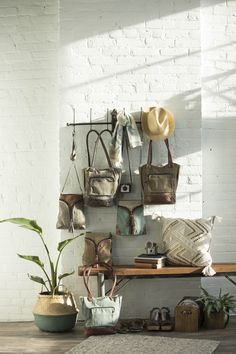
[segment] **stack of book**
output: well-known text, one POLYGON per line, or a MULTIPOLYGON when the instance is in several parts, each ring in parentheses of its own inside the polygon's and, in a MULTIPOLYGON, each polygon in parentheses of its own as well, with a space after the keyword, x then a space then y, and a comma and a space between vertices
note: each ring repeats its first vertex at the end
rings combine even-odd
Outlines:
POLYGON ((134 258, 134 263, 136 267, 141 268, 151 268, 157 269, 161 268, 165 266, 167 257, 163 254, 159 254, 161 253, 153 255, 146 254, 142 254, 134 258))

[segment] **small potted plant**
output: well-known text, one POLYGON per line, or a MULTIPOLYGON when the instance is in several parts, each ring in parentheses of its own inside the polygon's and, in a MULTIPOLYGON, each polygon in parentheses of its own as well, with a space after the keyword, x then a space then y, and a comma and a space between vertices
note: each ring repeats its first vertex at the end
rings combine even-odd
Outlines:
POLYGON ((37 256, 33 255, 26 255, 18 254, 19 257, 25 260, 33 262, 38 265, 43 273, 44 277, 28 274, 29 279, 42 285, 47 290, 42 292, 38 295, 38 299, 34 308, 33 311, 35 322, 40 330, 52 332, 60 332, 70 330, 75 326, 78 310, 72 293, 66 291, 60 290, 61 280, 66 277, 71 275, 75 272, 60 274, 58 268, 61 255, 66 246, 83 234, 81 234, 73 238, 70 238, 60 242, 57 247, 58 255, 55 263, 53 262, 48 248, 44 240, 42 228, 38 225, 36 221, 24 218, 11 218, 9 219, 0 220, 0 222, 10 222, 18 225, 19 226, 32 231, 39 235, 40 239, 45 250, 48 261, 48 270, 46 270, 44 262, 37 256))
POLYGON ((229 318, 229 311, 236 311, 236 300, 233 296, 228 293, 222 294, 221 288, 218 296, 211 295, 206 289, 202 288, 201 287, 202 293, 199 299, 201 300, 204 306, 204 320, 206 328, 211 329, 220 329, 225 328, 228 322, 229 318))

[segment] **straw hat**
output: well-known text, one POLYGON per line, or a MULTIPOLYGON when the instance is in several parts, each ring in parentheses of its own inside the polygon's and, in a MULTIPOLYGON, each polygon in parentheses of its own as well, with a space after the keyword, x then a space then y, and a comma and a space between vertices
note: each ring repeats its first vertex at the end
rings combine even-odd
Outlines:
POLYGON ((161 107, 150 107, 148 112, 142 112, 141 123, 142 121, 142 128, 145 134, 152 140, 164 140, 168 138, 174 131, 175 127, 175 124, 174 119, 171 113, 165 109, 161 107))

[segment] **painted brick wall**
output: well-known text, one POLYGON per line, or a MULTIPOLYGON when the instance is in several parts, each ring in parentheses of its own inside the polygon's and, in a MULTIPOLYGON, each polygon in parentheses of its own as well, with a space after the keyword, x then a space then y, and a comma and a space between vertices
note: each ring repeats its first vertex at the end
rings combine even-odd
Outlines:
MULTIPOLYGON (((82 122, 89 121, 89 111, 91 107, 93 120, 105 119, 107 108, 128 109, 138 118, 140 108, 159 104, 167 107, 173 112, 176 122, 176 130, 170 141, 174 159, 182 165, 176 205, 159 208, 147 208, 146 212, 173 216, 196 217, 202 215, 202 189, 203 193, 203 213, 206 217, 215 213, 224 217, 223 223, 215 227, 212 249, 215 261, 235 259, 234 223, 235 165, 234 161, 235 97, 234 87, 235 77, 235 1, 206 0, 144 1, 61 0, 60 5, 54 0, 2 0, 0 4, 0 105, 1 109, 0 132, 0 179, 1 183, 0 200, 1 217, 24 216, 36 218, 44 228, 50 245, 55 245, 60 238, 66 238, 70 235, 54 230, 57 210, 59 163, 60 156, 60 182, 62 186, 68 168, 71 139, 71 130, 65 123, 72 121, 71 104, 76 108, 76 120, 82 122), (60 84, 58 85, 57 51, 59 31, 60 35, 60 84), (58 88, 61 92, 60 121, 60 132, 58 124, 58 88), (202 145, 201 140, 201 108, 203 120, 202 145), (60 27, 58 27, 58 11, 60 7, 60 27), (203 150, 203 176, 202 171, 202 146, 203 150)), ((36 273, 37 268, 17 258, 16 253, 29 253, 43 255, 37 239, 27 232, 8 225, 1 225, 0 267, 1 271, 0 320, 32 320, 31 310, 39 287, 27 279, 26 272, 36 273)), ((197 295, 200 283, 196 280, 172 280, 154 281, 150 280, 134 281, 121 291, 124 296, 122 316, 147 316, 151 307, 169 305, 172 309, 183 295, 197 295)), ((149 235, 133 239, 114 238, 114 263, 132 263, 133 256, 141 252, 147 240, 160 240, 158 229, 155 222, 148 218, 149 235)), ((115 231, 115 209, 93 209, 86 210, 88 230, 115 231)), ((83 237, 67 250, 63 258, 63 268, 67 271, 78 268, 83 251, 83 237)), ((78 146, 77 164, 80 169, 87 165, 85 143, 86 128, 76 130, 78 146)), ((76 298, 85 293, 81 280, 75 275, 65 283, 75 292, 76 298)), ((229 287, 223 279, 205 279, 202 284, 216 292, 221 287, 229 287)), ((132 169, 136 169, 140 160, 139 151, 131 151, 132 169)), ((163 162, 167 154, 162 145, 156 143, 155 152, 163 162)), ((71 191, 77 191, 73 176, 70 181, 71 191)), ((146 144, 145 140, 142 162, 146 161, 146 144)), ((136 197, 139 193, 138 179, 136 175, 136 197)))
MULTIPOLYGON (((0 5, 0 148, 0 217, 4 218, 16 216, 23 216, 36 219, 45 230, 45 236, 48 240, 49 246, 53 246, 60 238, 60 233, 55 231, 55 224, 57 209, 55 201, 58 197, 59 185, 59 137, 58 114, 58 66, 57 62, 58 32, 58 0, 1 0, 0 5)), ((40 286, 28 280, 27 273, 39 274, 37 266, 19 259, 15 253, 39 255, 45 257, 41 249, 40 241, 29 231, 17 228, 13 225, 1 224, 0 271, 0 321, 15 320, 32 320, 32 309, 40 286)))
MULTIPOLYGON (((173 112, 176 122, 176 130, 170 141, 174 159, 182 165, 176 205, 151 208, 147 208, 146 213, 150 214, 154 212, 168 216, 196 217, 202 214, 202 204, 201 111, 200 86, 201 81, 200 70, 201 59, 200 50, 200 16, 199 1, 90 1, 70 1, 61 1, 60 19, 61 99, 61 184, 65 177, 69 162, 68 158, 70 145, 71 129, 65 127, 66 122, 72 121, 71 104, 76 108, 76 120, 82 122, 89 121, 89 113, 91 107, 93 121, 105 119, 107 108, 125 109, 134 113, 138 120, 140 108, 159 105, 169 108, 173 112)), ((198 290, 199 282, 195 280, 188 281, 174 280, 176 281, 163 280, 160 287, 157 280, 133 282, 121 292, 124 296, 122 316, 147 316, 150 309, 154 306, 168 305, 173 308, 177 301, 185 294, 195 294, 198 290), (139 297, 134 299, 135 293, 139 293, 139 297)), ((161 240, 156 223, 149 217, 147 221, 148 225, 149 235, 135 238, 114 237, 113 258, 115 264, 132 264, 134 256, 142 252, 147 240, 161 240)), ((88 230, 115 231, 116 208, 95 209, 87 208, 88 230)), ((83 169, 87 165, 85 146, 86 128, 77 129, 78 149, 78 167, 83 169)), ((69 258, 64 257, 64 266, 68 269, 73 261, 74 268, 80 263, 83 250, 83 238, 75 248, 71 249, 69 258)), ((74 291, 77 297, 85 292, 82 282, 75 276, 66 282, 74 291)), ((155 162, 159 156, 166 161, 167 154, 162 145, 155 143, 155 162)), ((132 171, 136 170, 139 164, 139 151, 131 151, 132 171)), ((146 160, 146 141, 143 150, 142 163, 146 160)), ((136 196, 140 186, 136 183, 136 196)))
MULTIPOLYGON (((236 214, 235 209, 236 186, 235 181, 236 166, 235 155, 236 142, 235 138, 236 130, 236 96, 235 87, 236 73, 235 69, 236 61, 236 46, 235 42, 236 24, 236 1, 224 1, 217 3, 214 1, 202 1, 202 103, 203 133, 203 215, 219 215, 223 217, 222 223, 216 228, 213 239, 212 246, 213 259, 216 261, 235 261, 236 253, 236 242, 235 237, 236 225, 235 218, 236 214)), ((219 292, 219 286, 236 294, 235 287, 228 282, 223 280, 210 279, 204 280, 203 284, 208 286, 213 292, 219 292)))

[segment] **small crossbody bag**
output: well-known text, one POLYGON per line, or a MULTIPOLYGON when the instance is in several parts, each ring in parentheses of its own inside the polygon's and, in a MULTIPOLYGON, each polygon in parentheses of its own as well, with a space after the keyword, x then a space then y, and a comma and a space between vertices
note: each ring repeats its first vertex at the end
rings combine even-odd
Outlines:
POLYGON ((86 222, 83 207, 84 206, 83 199, 83 195, 81 186, 78 173, 73 161, 71 166, 67 175, 66 180, 62 189, 59 200, 59 210, 57 222, 56 227, 58 229, 67 229, 70 233, 77 229, 86 229, 86 222), (68 194, 63 193, 65 186, 72 168, 73 167, 76 173, 77 181, 78 181, 81 193, 79 194, 72 194, 68 193, 68 194))
POLYGON ((85 239, 85 243, 84 252, 82 258, 83 265, 90 265, 96 263, 102 263, 100 262, 106 263, 111 265, 112 263, 112 237, 111 233, 93 232, 86 232, 85 239))
POLYGON ((73 130, 72 137, 72 151, 70 156, 71 164, 62 189, 59 200, 59 209, 57 221, 56 226, 57 229, 64 229, 72 232, 77 229, 81 229, 81 230, 86 228, 86 222, 83 207, 84 206, 83 199, 83 193, 80 181, 79 176, 75 163, 76 155, 75 134, 75 130, 73 130), (64 193, 65 188, 72 169, 74 169, 79 188, 80 193, 76 194, 68 193, 64 193))
MULTIPOLYGON (((127 198, 123 199, 118 202, 117 210, 116 229, 116 235, 121 236, 140 236, 146 234, 146 223, 144 213, 144 206, 142 201, 142 197, 140 195, 140 200, 132 200, 127 198)), ((130 192, 132 191, 132 176, 130 160, 127 141, 128 140, 124 139, 124 144, 126 144, 127 157, 129 170, 130 184, 131 185, 127 184, 127 189, 130 185, 130 192)), ((122 195, 129 195, 131 194, 123 192, 122 195)), ((141 149, 140 147, 140 162, 141 160, 141 149)), ((120 186, 125 186, 125 184, 123 185, 120 186)))

